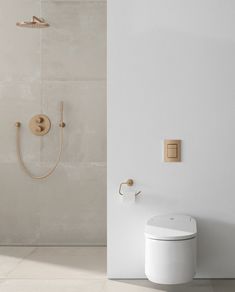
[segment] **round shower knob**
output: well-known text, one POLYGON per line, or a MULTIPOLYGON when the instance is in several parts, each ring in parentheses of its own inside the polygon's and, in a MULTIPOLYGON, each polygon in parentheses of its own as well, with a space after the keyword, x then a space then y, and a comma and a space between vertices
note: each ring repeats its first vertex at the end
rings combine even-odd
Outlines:
POLYGON ((38 123, 42 123, 43 122, 43 118, 41 117, 37 117, 36 122, 38 123))
POLYGON ((44 130, 42 126, 38 126, 35 128, 36 132, 40 133, 41 132, 44 130))

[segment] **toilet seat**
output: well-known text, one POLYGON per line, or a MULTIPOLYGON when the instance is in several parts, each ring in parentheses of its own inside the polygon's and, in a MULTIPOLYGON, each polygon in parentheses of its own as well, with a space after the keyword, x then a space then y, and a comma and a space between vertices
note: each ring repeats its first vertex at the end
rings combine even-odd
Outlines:
POLYGON ((148 221, 145 228, 145 236, 150 239, 157 240, 173 241, 190 239, 196 237, 197 231, 196 220, 192 217, 187 215, 169 214, 167 215, 151 217, 148 221))

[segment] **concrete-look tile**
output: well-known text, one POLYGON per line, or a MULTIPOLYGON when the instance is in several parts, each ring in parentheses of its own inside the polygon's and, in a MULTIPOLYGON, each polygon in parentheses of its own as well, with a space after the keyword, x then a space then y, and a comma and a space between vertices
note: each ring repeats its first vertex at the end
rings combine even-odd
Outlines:
POLYGON ((10 1, 0 1, 0 32, 1 36, 0 59, 0 113, 1 117, 0 138, 1 143, 0 162, 1 192, 0 217, 0 244, 105 244, 106 240, 106 94, 106 86, 104 80, 106 76, 106 1, 93 0, 75 1, 8 0, 10 1), (47 171, 54 162, 58 152, 58 123, 59 117, 58 104, 60 99, 65 99, 65 116, 66 120, 65 143, 62 160, 57 170, 48 180, 42 181, 31 180, 20 168, 16 153, 16 130, 14 126, 16 121, 21 121, 21 146, 23 159, 33 174, 40 175, 47 171), (49 134, 42 138, 32 135, 28 127, 28 122, 32 116, 41 112, 42 94, 44 88, 44 111, 52 120, 52 128, 49 134), (33 15, 42 16, 51 24, 50 28, 44 30, 20 28, 15 25, 17 21, 29 20, 33 15), (62 79, 64 84, 54 83, 43 88, 41 81, 42 74, 45 79, 55 80, 62 79), (90 79, 101 79, 101 81, 73 84, 67 80, 90 79))
POLYGON ((106 81, 84 81, 80 82, 47 82, 43 84, 43 110, 52 120, 52 128, 48 135, 43 138, 44 144, 42 151, 42 157, 43 161, 54 162, 59 151, 59 129, 58 125, 60 118, 60 114, 59 109, 60 101, 64 101, 64 117, 66 125, 64 129, 64 149, 62 159, 62 161, 71 165, 76 165, 82 162, 102 162, 106 161, 106 81))
POLYGON ((40 31, 33 29, 26 29, 17 27, 15 22, 20 21, 29 20, 34 15, 40 15, 40 0, 11 0, 9 1, 0 1, 0 33, 1 37, 0 56, 0 82, 5 81, 32 81, 40 79, 40 31))
POLYGON ((40 187, 41 192, 40 201, 40 236, 38 240, 38 244, 57 244, 61 245, 65 244, 72 245, 106 245, 106 165, 88 165, 80 164, 73 168, 63 164, 58 167, 55 173, 50 179, 43 182, 40 187))
MULTIPOLYGON (((6 278, 7 276, 22 260, 24 258, 32 252, 35 248, 31 247, 5 247, 1 246, 0 249, 0 278, 6 278)), ((1 281, 0 283, 1 285, 1 281)))
POLYGON ((60 1, 58 2, 42 2, 42 14, 50 23, 50 28, 42 31, 42 76, 44 80, 68 80, 91 79, 102 79, 106 78, 106 3, 102 2, 94 2, 60 1))
POLYGON ((149 282, 151 281, 145 280, 107 280, 104 292, 127 292, 125 291, 132 292, 186 292, 213 292, 210 283, 210 281, 206 280, 196 280, 191 283, 187 284, 179 285, 160 285, 149 282))
POLYGON ((22 152, 25 162, 39 162, 40 154, 40 138, 32 134, 28 127, 29 121, 33 115, 41 112, 41 91, 39 82, 34 82, 32 83, 0 83, 0 113, 1 117, 0 138, 1 142, 0 163, 18 163, 16 153, 16 133, 15 122, 20 121, 22 125, 20 129, 21 137, 22 152))
MULTIPOLYGON (((1 188, 0 220, 0 244, 14 244, 18 245, 22 244, 25 245, 29 244, 32 245, 36 243, 38 237, 40 220, 39 216, 40 216, 39 196, 38 187, 40 182, 33 180, 25 175, 18 165, 14 163, 1 163, 0 166, 1 188)), ((34 165, 29 164, 30 169, 34 169, 34 165)))
POLYGON ((23 125, 20 129, 21 146, 22 156, 24 161, 31 170, 36 173, 40 170, 40 138, 33 136, 28 128, 28 123, 31 117, 40 111, 40 83, 36 82, 31 83, 27 82, 22 83, 14 82, 6 83, 0 83, 0 113, 1 117, 0 138, 1 142, 0 161, 1 193, 0 216, 0 244, 34 244, 37 237, 39 226, 39 206, 37 198, 37 182, 33 181, 26 176, 20 167, 16 152, 16 129, 14 125, 16 121, 20 121, 23 125))
POLYGON ((94 279, 104 279, 106 274, 106 249, 102 247, 40 247, 26 259, 19 264, 13 272, 8 275, 8 278, 13 278, 17 279, 21 278, 30 279, 81 279, 85 278, 94 279))
POLYGON ((1 292, 58 292, 80 292, 78 291, 87 292, 103 292, 104 280, 88 280, 90 281, 82 280, 64 280, 60 279, 54 280, 17 280, 9 279, 11 280, 6 280, 0 283, 0 288, 1 292))
POLYGON ((234 292, 235 290, 235 280, 233 279, 226 279, 222 280, 218 279, 213 279, 212 281, 211 279, 212 289, 213 287, 213 292, 234 292))

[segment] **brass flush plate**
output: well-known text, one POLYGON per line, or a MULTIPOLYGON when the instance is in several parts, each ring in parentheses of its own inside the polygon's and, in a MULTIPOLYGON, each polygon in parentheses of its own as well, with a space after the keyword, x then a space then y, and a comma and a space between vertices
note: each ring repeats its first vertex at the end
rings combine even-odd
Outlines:
POLYGON ((181 140, 164 140, 164 162, 181 162, 181 140))
POLYGON ((34 115, 36 116, 32 117, 29 123, 29 127, 31 131, 34 135, 41 136, 42 136, 46 135, 49 131, 51 127, 51 123, 49 118, 45 115, 40 114, 38 115, 34 115))

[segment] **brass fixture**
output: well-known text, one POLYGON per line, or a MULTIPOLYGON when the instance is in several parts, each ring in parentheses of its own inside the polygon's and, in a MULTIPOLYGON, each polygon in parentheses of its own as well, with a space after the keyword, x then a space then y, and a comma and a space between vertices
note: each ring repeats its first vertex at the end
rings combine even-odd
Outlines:
POLYGON ((49 118, 45 115, 40 114, 33 117, 32 117, 29 123, 29 127, 33 134, 38 136, 42 136, 46 135, 49 131, 51 127, 51 123, 49 118))
MULTIPOLYGON (((63 142, 64 138, 63 136, 63 132, 65 125, 64 121, 63 120, 63 110, 64 112, 63 102, 61 102, 60 107, 60 115, 61 113, 59 126, 60 130, 60 142, 59 153, 56 161, 53 167, 45 174, 40 176, 36 176, 32 174, 25 164, 22 158, 20 143, 20 131, 21 125, 20 121, 15 123, 16 131, 16 147, 18 159, 22 168, 27 175, 34 179, 43 179, 49 177, 55 170, 60 162, 63 148, 63 142)), ((35 116, 30 120, 30 121, 29 125, 32 132, 34 134, 38 136, 42 136, 46 134, 47 134, 50 129, 51 125, 50 119, 45 115, 40 114, 35 116)))
POLYGON ((181 140, 164 140, 164 162, 181 162, 181 140))
POLYGON ((66 124, 63 122, 62 121, 59 125, 59 127, 60 127, 64 128, 66 124))
POLYGON ((20 27, 33 28, 44 28, 49 27, 49 25, 43 18, 39 18, 35 16, 33 16, 31 20, 32 21, 27 21, 17 22, 16 25, 20 27))
MULTIPOLYGON (((122 190, 122 186, 125 185, 129 186, 130 187, 134 185, 134 180, 133 179, 129 179, 125 182, 122 182, 119 187, 119 194, 123 196, 124 195, 121 190, 122 190)), ((138 192, 137 193, 136 191, 135 196, 137 196, 142 192, 140 191, 138 192)))

